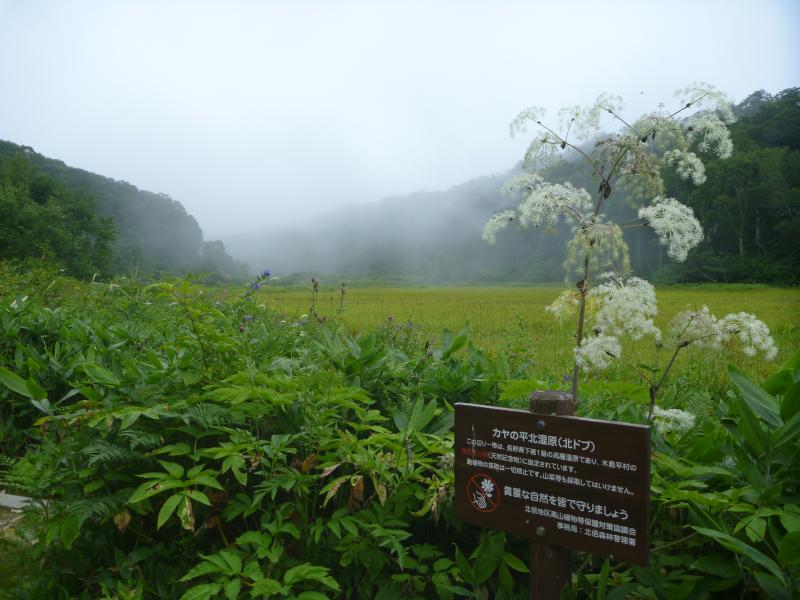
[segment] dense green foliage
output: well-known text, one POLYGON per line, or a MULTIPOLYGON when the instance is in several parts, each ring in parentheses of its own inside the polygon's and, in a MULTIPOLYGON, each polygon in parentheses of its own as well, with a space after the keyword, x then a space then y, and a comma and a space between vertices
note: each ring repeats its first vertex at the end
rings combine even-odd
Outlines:
POLYGON ((800 273, 796 266, 800 260, 800 88, 793 88, 770 98, 762 93, 753 94, 738 107, 742 118, 730 128, 736 151, 730 159, 708 162, 706 183, 693 189, 673 177, 668 188, 670 194, 684 199, 694 210, 706 233, 706 239, 684 264, 663 270, 662 276, 683 281, 735 281, 788 283, 797 284, 800 280, 800 273))
MULTIPOLYGON (((499 192, 502 185, 516 170, 507 174, 476 179, 442 192, 424 192, 386 200, 378 205, 347 209, 289 231, 238 237, 227 242, 234 253, 250 260, 269 255, 272 268, 283 273, 302 270, 315 270, 349 277, 389 278, 431 282, 561 281, 566 243, 573 237, 565 225, 554 236, 514 230, 507 232, 490 248, 481 238, 482 226, 493 213, 513 203, 499 192)), ((723 160, 704 155, 708 180, 699 187, 680 179, 671 169, 664 172, 666 194, 693 208, 705 232, 705 239, 684 264, 671 263, 652 231, 646 228, 625 231, 631 251, 631 267, 637 275, 665 282, 754 282, 793 284, 800 282, 800 271, 796 268, 800 255, 800 88, 791 88, 774 96, 761 92, 754 93, 734 108, 740 120, 729 128, 735 146, 732 158, 723 160)), ((622 223, 636 216, 637 209, 652 199, 622 180, 614 191, 615 201, 603 207, 613 221, 622 223)), ((592 190, 598 185, 585 161, 577 158, 573 161, 562 161, 543 174, 551 181, 569 181, 577 187, 592 190)))
POLYGON ((246 266, 232 259, 219 241, 204 241, 200 227, 181 205, 166 195, 140 190, 133 185, 67 166, 63 162, 47 158, 26 147, 0 140, 0 258, 30 258, 49 257, 61 262, 67 271, 79 277, 91 277, 94 272, 147 278, 160 273, 183 274, 191 272, 209 272, 218 280, 244 278, 247 274, 246 266))
MULTIPOLYGON (((29 519, 31 547, 17 547, 42 562, 37 577, 7 582, 0 594, 18 598, 429 598, 525 598, 526 542, 463 524, 452 513, 452 405, 459 401, 523 406, 534 386, 558 387, 559 381, 536 381, 536 371, 504 354, 488 357, 461 335, 447 334, 431 345, 411 330, 388 323, 358 337, 347 335, 336 318, 292 320, 266 307, 249 291, 230 299, 187 282, 154 285, 80 284, 42 269, 23 273, 4 267, 0 286, 0 439, 3 486, 38 499, 29 519)), ((682 407, 698 415, 695 428, 687 432, 653 429, 652 561, 647 569, 576 555, 574 591, 581 597, 718 598, 737 596, 788 598, 800 592, 800 476, 800 353, 760 387, 735 370, 728 391, 690 386, 679 376, 661 401, 665 408, 682 407)), ((581 415, 644 422, 648 402, 623 383, 585 387, 581 415)))
POLYGON ((22 153, 0 158, 0 246, 0 258, 55 258, 76 276, 91 277, 92 272, 108 270, 114 231, 112 221, 97 217, 94 200, 90 195, 74 190, 38 169, 22 153))

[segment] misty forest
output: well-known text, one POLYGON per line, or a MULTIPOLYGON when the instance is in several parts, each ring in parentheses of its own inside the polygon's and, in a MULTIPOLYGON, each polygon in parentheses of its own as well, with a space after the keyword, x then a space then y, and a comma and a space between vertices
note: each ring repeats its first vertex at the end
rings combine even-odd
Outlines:
MULTIPOLYGON (((610 94, 555 116, 531 106, 511 124, 527 151, 504 172, 468 179, 443 191, 424 191, 334 207, 285 224, 242 225, 242 233, 209 240, 181 199, 47 157, 21 140, 0 141, 0 598, 209 599, 221 598, 396 599, 640 598, 645 599, 800 598, 800 127, 800 88, 754 92, 734 104, 718 89, 699 83, 679 92, 674 106, 657 107, 635 120, 610 94), (468 523, 457 511, 455 408, 457 402, 527 411, 535 391, 557 391, 572 398, 576 417, 648 426, 650 472, 645 533, 616 522, 601 537, 609 544, 645 544, 646 561, 635 562, 576 547, 566 556, 567 581, 550 595, 536 595, 533 585, 550 577, 548 564, 531 558, 531 534, 468 523)), ((589 531, 590 519, 555 517, 560 496, 522 494, 546 526, 569 532, 589 531)), ((500 492, 484 479, 486 499, 500 492)))

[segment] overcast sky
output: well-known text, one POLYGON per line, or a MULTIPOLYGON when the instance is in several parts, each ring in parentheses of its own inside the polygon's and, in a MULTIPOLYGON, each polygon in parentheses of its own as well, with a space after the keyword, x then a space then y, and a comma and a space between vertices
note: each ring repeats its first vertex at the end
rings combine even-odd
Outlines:
POLYGON ((343 1, 225 2, 0 0, 0 136, 70 164, 174 197, 197 218, 208 239, 304 219, 341 205, 366 203, 390 195, 445 188, 476 176, 504 172, 522 157, 525 140, 509 138, 508 123, 530 103, 556 109, 563 104, 589 103, 602 91, 622 94, 632 117, 672 99, 672 91, 696 80, 712 82, 738 101, 760 87, 772 93, 800 84, 800 2, 793 0, 681 2, 543 0, 524 2, 347 2, 343 1))

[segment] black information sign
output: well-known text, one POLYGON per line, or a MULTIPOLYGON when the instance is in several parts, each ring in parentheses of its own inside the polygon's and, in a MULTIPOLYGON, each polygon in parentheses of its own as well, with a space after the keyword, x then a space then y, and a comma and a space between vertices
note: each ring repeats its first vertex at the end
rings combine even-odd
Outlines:
POLYGON ((616 559, 642 565, 648 562, 649 548, 648 533, 650 473, 650 432, 647 426, 574 417, 538 414, 526 411, 460 403, 455 405, 455 443, 456 511, 460 518, 476 525, 511 532, 546 543, 595 554, 612 556, 616 559))

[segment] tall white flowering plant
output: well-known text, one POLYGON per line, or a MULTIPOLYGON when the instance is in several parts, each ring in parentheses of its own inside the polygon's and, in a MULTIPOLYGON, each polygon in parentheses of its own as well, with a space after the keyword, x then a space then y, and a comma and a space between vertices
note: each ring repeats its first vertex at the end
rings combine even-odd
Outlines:
POLYGON ((735 120, 731 105, 724 94, 707 84, 697 83, 676 92, 677 106, 672 112, 662 107, 629 123, 622 116, 622 101, 618 96, 602 95, 589 107, 573 106, 562 109, 554 123, 545 122, 544 110, 534 106, 522 112, 511 124, 512 136, 533 129, 536 133, 527 150, 522 172, 505 183, 503 191, 520 199, 516 209, 502 211, 491 217, 484 227, 483 238, 493 244, 498 232, 514 222, 523 230, 532 226, 553 229, 564 219, 572 225, 573 236, 567 247, 566 275, 576 274, 576 290, 566 290, 547 310, 556 315, 577 314, 572 393, 577 400, 580 373, 600 370, 623 358, 621 340, 651 338, 658 347, 668 346, 673 350, 664 367, 653 373, 632 365, 650 387, 650 419, 656 414, 656 399, 681 349, 692 345, 716 348, 730 341, 741 342, 745 354, 773 357, 777 350, 765 324, 748 313, 730 314, 718 320, 705 306, 698 310, 689 309, 676 316, 665 335, 654 323, 658 305, 653 285, 640 278, 629 275, 628 249, 622 235, 625 228, 648 226, 653 230, 671 258, 682 263, 703 238, 702 229, 691 208, 665 195, 661 172, 664 167, 674 168, 680 177, 700 186, 706 178, 703 160, 694 152, 726 158, 734 151, 728 128, 735 120), (594 194, 567 183, 550 183, 537 173, 558 161, 567 152, 587 162, 598 185, 594 194), (613 222, 602 211, 620 185, 648 200, 638 211, 637 218, 624 223, 613 222), (608 119, 619 129, 618 133, 600 135, 608 119), (587 299, 591 301, 593 316, 587 316, 587 299))

